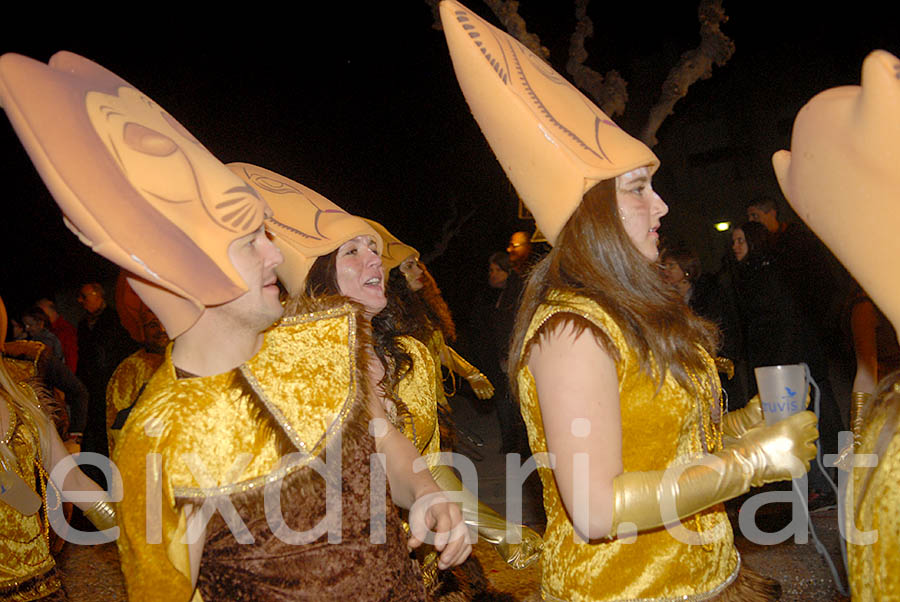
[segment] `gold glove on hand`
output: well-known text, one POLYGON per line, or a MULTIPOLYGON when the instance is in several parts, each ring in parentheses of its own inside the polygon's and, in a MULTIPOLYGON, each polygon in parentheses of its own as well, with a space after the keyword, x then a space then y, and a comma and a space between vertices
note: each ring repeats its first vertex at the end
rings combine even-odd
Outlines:
POLYGON ((722 429, 726 444, 734 443, 733 439, 738 439, 749 430, 763 424, 764 418, 759 395, 755 395, 747 403, 744 407, 733 411, 727 412, 722 420, 722 429))
POLYGON ((493 544, 498 553, 508 565, 517 570, 526 568, 539 558, 543 544, 541 536, 527 526, 512 525, 496 512, 476 499, 462 484, 449 466, 437 465, 429 469, 435 481, 441 489, 450 492, 462 492, 466 497, 461 506, 465 524, 476 527, 480 537, 493 544), (516 533, 520 543, 512 543, 507 540, 507 536, 516 533))
POLYGON ((102 531, 116 526, 116 513, 112 504, 107 501, 98 501, 86 510, 83 511, 84 515, 98 530, 102 531))
POLYGON ((467 380, 478 398, 482 400, 491 398, 494 394, 494 388, 486 376, 476 370, 474 373, 466 377, 467 380))
POLYGON ((818 437, 815 413, 803 411, 773 425, 751 428, 731 445, 720 451, 705 455, 699 462, 662 471, 628 472, 619 475, 613 480, 614 494, 614 513, 610 536, 614 536, 622 523, 632 523, 638 531, 654 528, 689 516, 709 507, 745 493, 750 487, 798 477, 809 470, 811 461, 816 455, 815 441, 818 437))
POLYGON ((449 346, 447 348, 451 364, 449 368, 466 379, 469 383, 478 398, 483 400, 491 398, 494 394, 494 387, 487 378, 476 368, 449 346))

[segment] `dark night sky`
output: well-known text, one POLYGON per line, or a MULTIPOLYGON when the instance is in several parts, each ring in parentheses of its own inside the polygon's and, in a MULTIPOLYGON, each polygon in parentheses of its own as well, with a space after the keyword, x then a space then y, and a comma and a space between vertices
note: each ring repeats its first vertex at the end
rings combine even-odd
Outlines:
MULTIPOLYGON (((455 81, 442 33, 431 29, 432 14, 424 2, 407 1, 379 4, 333 3, 327 7, 304 2, 290 15, 263 6, 218 12, 212 16, 160 10, 118 21, 109 10, 98 27, 83 13, 5 20, 0 27, 0 52, 14 51, 45 61, 60 48, 77 52, 114 71, 165 107, 223 161, 246 161, 280 172, 317 190, 347 210, 376 219, 428 255, 448 214, 476 212, 445 253, 430 265, 455 311, 465 313, 468 283, 484 280, 486 256, 504 246, 510 232, 528 225, 516 219, 516 197, 470 115, 455 81)), ((659 132, 660 144, 654 149, 663 161, 655 185, 673 209, 663 223, 663 235, 696 243, 706 258, 720 250, 722 240, 704 240, 713 220, 739 217, 748 193, 778 192, 768 161, 772 152, 789 144, 791 117, 815 92, 837 85, 858 83, 862 59, 869 50, 881 47, 900 55, 896 15, 873 9, 856 15, 784 9, 783 4, 724 0, 730 20, 724 28, 738 47, 733 59, 710 79, 694 86, 659 132)), ((0 230, 5 252, 0 275, 0 293, 13 307, 115 273, 71 235, 5 119, 0 126, 0 152, 6 211, 0 230)), ((602 72, 616 67, 629 82, 630 107, 617 121, 633 133, 640 127, 670 64, 699 41, 695 2, 660 3, 665 9, 634 3, 613 10, 597 0, 590 6, 597 38, 589 43, 590 65, 602 72)), ((523 0, 521 12, 551 51, 551 62, 562 73, 573 20, 569 1, 523 0)), ((469 6, 487 18, 490 10, 473 0, 469 6)))

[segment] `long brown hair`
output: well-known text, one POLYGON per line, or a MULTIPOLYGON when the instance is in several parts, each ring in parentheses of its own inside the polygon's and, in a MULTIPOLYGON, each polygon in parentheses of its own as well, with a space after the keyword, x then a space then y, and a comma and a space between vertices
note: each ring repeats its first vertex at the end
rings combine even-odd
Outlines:
POLYGON ((404 334, 410 334, 428 346, 434 330, 439 329, 448 345, 456 340, 456 329, 449 309, 434 278, 423 264, 418 263, 423 273, 422 280, 423 287, 418 291, 412 291, 399 265, 389 270, 386 290, 389 306, 396 305, 398 310, 397 323, 404 334))
MULTIPOLYGON (((619 326, 629 347, 635 351, 642 371, 657 379, 660 386, 668 371, 687 390, 697 393, 692 377, 707 374, 707 366, 699 345, 712 355, 718 346, 719 334, 715 326, 692 313, 674 290, 661 280, 654 263, 648 261, 634 246, 621 223, 616 200, 615 180, 603 180, 586 192, 581 203, 563 228, 552 251, 534 267, 526 285, 517 317, 510 348, 510 378, 512 390, 517 393, 517 368, 527 362, 527 353, 522 353, 526 334, 535 312, 553 290, 575 293, 594 300, 619 326)), ((618 360, 616 348, 603 332, 591 328, 601 345, 618 360)))

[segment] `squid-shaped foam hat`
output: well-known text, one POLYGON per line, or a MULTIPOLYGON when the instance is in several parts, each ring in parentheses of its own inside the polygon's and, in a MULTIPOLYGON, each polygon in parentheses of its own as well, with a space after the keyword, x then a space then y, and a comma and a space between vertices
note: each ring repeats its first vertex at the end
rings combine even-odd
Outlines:
POLYGON ((246 292, 247 286, 228 258, 229 243, 260 228, 267 209, 263 201, 158 104, 112 72, 74 53, 58 52, 45 64, 13 53, 0 56, 0 102, 33 163, 64 214, 66 223, 93 250, 134 274, 128 279, 137 293, 157 315, 173 338, 192 326, 207 307, 231 301, 246 292))
POLYGON ((886 51, 874 51, 863 61, 861 86, 844 86, 823 91, 811 99, 799 112, 794 122, 790 152, 781 150, 773 156, 774 168, 783 193, 797 213, 828 246, 859 282, 896 328, 900 328, 900 280, 895 276, 897 260, 900 256, 900 60, 886 51))
POLYGON ((584 193, 601 180, 610 179, 645 165, 655 172, 660 162, 648 147, 622 130, 585 96, 543 61, 512 37, 489 24, 458 2, 443 0, 440 5, 442 23, 457 78, 474 117, 511 182, 550 244, 554 244, 561 230, 580 203, 584 193))
POLYGON ((317 192, 284 176, 263 168, 244 163, 230 163, 228 167, 259 194, 268 204, 273 213, 266 221, 266 228, 273 240, 284 256, 284 261, 275 271, 290 295, 302 294, 308 272, 317 258, 328 254, 337 249, 344 243, 360 235, 370 235, 376 240, 378 253, 382 252, 382 240, 375 230, 363 219, 348 213, 317 192))
POLYGON ((409 257, 414 257, 417 261, 419 258, 419 252, 414 248, 402 242, 393 235, 381 224, 373 220, 365 219, 379 235, 383 242, 383 249, 381 253, 381 257, 384 270, 386 274, 393 268, 398 266, 409 257))

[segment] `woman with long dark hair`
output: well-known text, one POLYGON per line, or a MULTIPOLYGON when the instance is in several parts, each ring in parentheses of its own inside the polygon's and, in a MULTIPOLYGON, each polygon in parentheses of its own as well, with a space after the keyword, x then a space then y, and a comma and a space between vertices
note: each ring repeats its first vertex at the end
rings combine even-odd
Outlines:
MULTIPOLYGON (((377 334, 370 329, 371 319, 385 308, 386 302, 380 253, 382 242, 377 233, 361 218, 348 214, 324 197, 300 184, 273 172, 244 164, 232 164, 231 168, 241 175, 267 202, 274 214, 265 222, 267 231, 284 256, 284 261, 275 271, 288 294, 286 313, 293 316, 298 308, 346 305, 348 301, 355 305, 355 323, 349 344, 361 350, 356 362, 358 385, 370 394, 363 418, 369 415, 376 421, 359 425, 376 437, 377 451, 385 460, 392 499, 397 506, 411 509, 409 521, 412 547, 424 542, 423 525, 435 532, 434 547, 438 552, 436 564, 441 569, 461 564, 471 551, 460 509, 445 497, 440 488, 426 471, 414 471, 413 464, 419 457, 416 449, 400 431, 409 415, 393 392, 412 367, 416 352, 428 358, 427 350, 403 349, 387 330, 377 334), (425 509, 424 522, 413 503, 426 496, 432 501, 416 506, 425 509)), ((358 491, 351 499, 344 498, 343 504, 355 510, 369 503, 369 494, 358 491)), ((348 369, 323 356, 322 365, 323 378, 331 371, 339 372, 348 369)), ((416 383, 423 390, 430 390, 433 379, 427 372, 416 383)), ((343 466, 344 479, 357 467, 343 466)), ((344 421, 343 428, 348 428, 349 419, 344 421)), ((409 595, 398 591, 397 596, 409 595)))
MULTIPOLYGON (((433 276, 421 262, 419 252, 414 248, 400 241, 378 222, 366 220, 384 239, 384 252, 382 259, 387 277, 386 291, 388 299, 388 309, 395 318, 398 331, 411 335, 428 347, 436 364, 445 366, 449 371, 466 379, 479 399, 488 399, 494 395, 494 387, 486 376, 461 356, 449 345, 456 340, 456 328, 450 311, 433 276)), ((439 403, 445 404, 440 369, 436 372, 439 380, 436 387, 439 403)))
POLYGON ((757 426, 762 417, 741 415, 723 430, 719 381, 711 358, 718 338, 711 324, 686 311, 674 291, 660 280, 656 263, 659 225, 668 208, 650 185, 659 161, 648 148, 619 129, 606 115, 520 44, 457 3, 445 0, 440 10, 457 77, 475 117, 514 186, 554 249, 532 271, 523 296, 510 353, 514 382, 533 452, 538 456, 547 517, 542 584, 543 596, 551 600, 684 599, 774 597, 774 584, 743 572, 722 502, 766 482, 789 479, 814 457, 815 416, 807 411, 771 427, 757 426), (496 69, 484 56, 503 57, 496 69))

